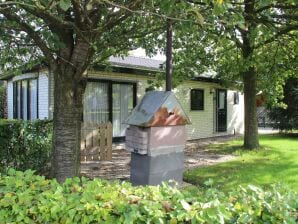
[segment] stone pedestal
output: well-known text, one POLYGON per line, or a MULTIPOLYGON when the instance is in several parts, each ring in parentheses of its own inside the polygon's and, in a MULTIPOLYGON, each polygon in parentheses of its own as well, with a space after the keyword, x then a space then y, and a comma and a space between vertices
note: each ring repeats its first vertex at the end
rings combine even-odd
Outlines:
POLYGON ((179 153, 173 152, 175 153, 171 153, 154 156, 141 155, 136 153, 131 153, 131 181, 133 185, 156 185, 161 184, 162 181, 166 181, 173 180, 177 182, 182 182, 184 165, 184 156, 183 152, 177 152, 179 153))

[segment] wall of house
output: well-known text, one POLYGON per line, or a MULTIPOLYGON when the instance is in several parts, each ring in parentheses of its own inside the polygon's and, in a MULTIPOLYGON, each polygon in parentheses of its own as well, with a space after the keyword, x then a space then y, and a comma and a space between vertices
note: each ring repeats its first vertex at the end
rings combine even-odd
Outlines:
MULTIPOLYGON (((216 125, 215 88, 222 88, 219 84, 206 82, 194 81, 188 81, 173 90, 181 104, 183 108, 190 118, 193 124, 187 126, 187 131, 188 139, 194 139, 212 137, 225 135, 239 134, 243 134, 243 124, 244 118, 243 103, 243 95, 239 94, 239 104, 234 105, 234 91, 230 90, 227 91, 227 132, 216 132, 216 125), (204 91, 204 110, 200 111, 190 111, 190 90, 194 88, 203 89, 204 91), (210 93, 211 89, 213 93, 210 93)), ((129 74, 117 73, 101 72, 91 71, 87 74, 89 78, 93 78, 124 81, 137 82, 137 89, 138 103, 145 93, 145 90, 148 86, 148 76, 135 75, 129 74)))
POLYGON ((12 119, 13 117, 13 84, 12 80, 8 80, 7 83, 7 117, 8 119, 12 119))
POLYGON ((222 136, 222 135, 241 134, 243 133, 243 123, 244 119, 243 114, 244 114, 243 109, 244 102, 242 94, 239 94, 239 104, 234 104, 234 91, 230 90, 227 91, 227 132, 216 132, 216 95, 215 90, 218 88, 222 88, 219 84, 206 82, 194 81, 190 81, 178 86, 174 91, 177 97, 181 103, 185 111, 189 116, 191 120, 192 124, 187 126, 187 131, 188 139, 195 139, 211 137, 222 136), (190 108, 190 89, 204 89, 204 110, 199 111, 192 111, 190 108))
POLYGON ((239 92, 239 102, 238 104, 234 104, 234 92, 236 92, 232 90, 228 90, 227 95, 227 113, 228 111, 227 118, 227 130, 229 134, 233 134, 234 133, 239 134, 243 134, 244 132, 244 94, 239 92))
POLYGON ((177 97, 185 111, 188 115, 191 120, 192 125, 187 125, 187 133, 188 139, 193 139, 204 138, 213 136, 215 128, 215 124, 214 107, 213 94, 210 94, 210 89, 214 89, 217 85, 213 83, 195 82, 186 82, 179 86, 174 91, 177 97), (204 110, 192 111, 190 108, 190 89, 204 89, 204 110))
MULTIPOLYGON (((227 132, 222 132, 220 133, 216 132, 215 95, 215 88, 222 88, 218 84, 214 83, 194 81, 187 81, 173 90, 185 111, 189 116, 193 124, 187 126, 188 139, 194 139, 218 136, 237 133, 243 133, 244 109, 244 104, 243 95, 239 93, 239 104, 234 105, 234 91, 230 90, 227 91, 227 132), (204 91, 204 110, 200 111, 190 111, 190 90, 194 88, 203 89, 204 91)), ((48 118, 52 118, 52 115, 54 107, 54 80, 52 74, 48 75, 46 71, 45 71, 40 74, 39 79, 39 119, 48 118)), ((108 72, 88 71, 88 78, 109 80, 133 82, 137 83, 137 97, 139 102, 145 92, 145 90, 148 86, 148 79, 154 79, 151 77, 134 74, 114 73, 108 72)), ((12 100, 13 92, 12 83, 11 79, 8 83, 8 95, 7 99, 8 103, 8 114, 9 118, 13 118, 13 98, 12 100)))
POLYGON ((38 78, 38 115, 39 119, 47 119, 49 116, 48 110, 49 108, 49 99, 48 94, 49 84, 48 73, 45 71, 41 73, 40 74, 38 78))

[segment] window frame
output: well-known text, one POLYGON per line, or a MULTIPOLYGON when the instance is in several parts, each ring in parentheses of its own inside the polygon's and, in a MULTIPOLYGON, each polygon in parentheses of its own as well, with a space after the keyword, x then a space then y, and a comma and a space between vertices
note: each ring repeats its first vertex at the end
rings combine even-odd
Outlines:
MULTIPOLYGON (((108 85, 108 104, 109 114, 108 119, 113 125, 113 95, 112 97, 113 91, 113 84, 128 84, 133 85, 133 106, 134 108, 137 104, 137 94, 138 86, 136 81, 128 81, 104 79, 89 78, 88 77, 87 82, 98 82, 107 83, 108 85)), ((113 142, 122 142, 125 140, 125 136, 116 136, 118 137, 113 137, 113 142)), ((82 122, 84 122, 84 118, 83 120, 84 115, 82 113, 82 122)))
POLYGON ((200 88, 194 88, 190 90, 190 111, 204 111, 205 109, 205 98, 204 100, 205 94, 205 90, 200 88), (192 93, 193 91, 197 91, 201 92, 202 96, 202 102, 200 106, 199 104, 199 108, 194 108, 192 103, 194 99, 192 97, 192 93))
POLYGON ((36 100, 37 98, 36 107, 36 119, 38 119, 38 96, 38 86, 39 88, 38 82, 38 78, 29 78, 31 79, 26 79, 18 80, 13 82, 13 119, 24 119, 26 116, 26 120, 31 120, 31 94, 32 96, 30 85, 31 80, 36 80, 36 100), (26 83, 26 100, 25 104, 24 103, 23 84, 26 83), (25 105, 27 111, 26 115, 25 117, 24 114, 24 105, 25 105))

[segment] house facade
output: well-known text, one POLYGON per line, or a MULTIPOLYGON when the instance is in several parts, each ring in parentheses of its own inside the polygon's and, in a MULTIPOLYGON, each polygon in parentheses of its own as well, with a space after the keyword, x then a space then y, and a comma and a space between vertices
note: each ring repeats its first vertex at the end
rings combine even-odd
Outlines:
MULTIPOLYGON (((134 107, 140 100, 149 86, 148 81, 154 80, 154 74, 160 71, 160 66, 162 61, 129 56, 125 58, 110 58, 112 71, 104 71, 99 68, 95 68, 87 72, 86 77, 88 81, 84 97, 84 112, 82 118, 82 122, 95 123, 103 123, 111 121, 113 125, 113 137, 114 141, 122 141, 127 125, 123 123, 134 107)), ((180 102, 184 110, 191 120, 191 124, 187 126, 187 135, 189 140, 203 138, 227 135, 239 134, 243 134, 244 112, 244 103, 243 95, 236 90, 225 89, 217 80, 210 78, 200 77, 194 80, 190 80, 185 82, 173 90, 177 98, 180 102)), ((17 76, 8 76, 2 78, 7 80, 7 106, 9 119, 51 119, 53 115, 54 105, 54 76, 46 69, 39 69, 38 71, 27 73, 17 76)))

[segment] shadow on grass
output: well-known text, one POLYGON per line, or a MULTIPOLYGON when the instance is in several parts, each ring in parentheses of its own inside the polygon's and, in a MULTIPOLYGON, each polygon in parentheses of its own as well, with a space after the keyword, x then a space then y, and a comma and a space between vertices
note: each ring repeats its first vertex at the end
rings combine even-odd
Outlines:
POLYGON ((244 160, 242 161, 234 161, 223 164, 207 167, 202 168, 197 171, 199 172, 185 172, 185 181, 201 187, 205 187, 205 183, 208 179, 212 179, 214 181, 214 185, 219 188, 223 188, 225 190, 230 189, 240 184, 245 185, 252 184, 250 183, 261 185, 267 185, 271 184, 275 182, 284 182, 297 184, 297 175, 298 165, 293 163, 282 163, 276 164, 276 163, 264 160, 252 161, 248 162, 244 160))
POLYGON ((200 187, 206 188, 205 182, 211 178, 214 182, 214 186, 227 190, 235 187, 241 185, 253 184, 266 186, 273 183, 282 182, 286 183, 294 189, 298 191, 298 143, 297 138, 293 138, 292 136, 270 135, 265 135, 260 137, 262 146, 260 150, 244 150, 241 146, 242 141, 236 141, 213 145, 208 146, 206 150, 212 151, 215 153, 219 153, 239 155, 237 159, 227 162, 211 166, 199 168, 185 172, 184 177, 185 181, 196 185, 200 187))

